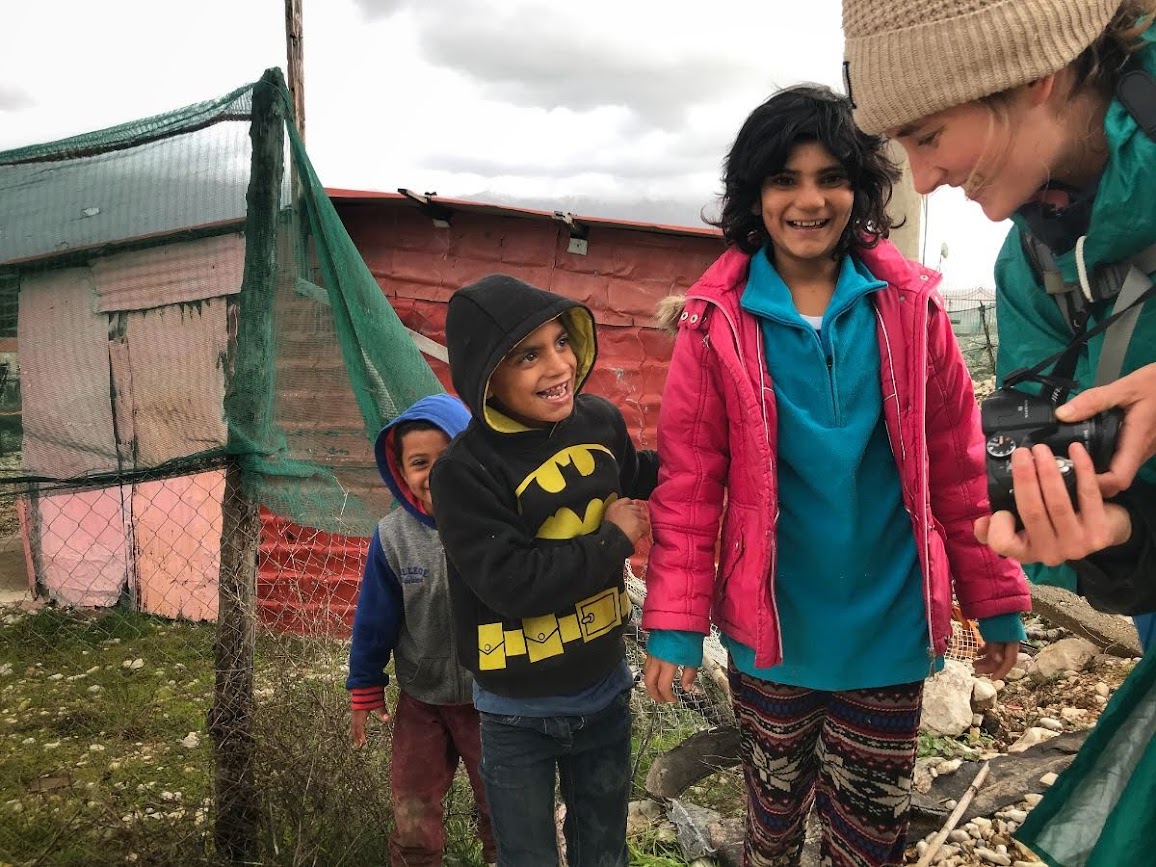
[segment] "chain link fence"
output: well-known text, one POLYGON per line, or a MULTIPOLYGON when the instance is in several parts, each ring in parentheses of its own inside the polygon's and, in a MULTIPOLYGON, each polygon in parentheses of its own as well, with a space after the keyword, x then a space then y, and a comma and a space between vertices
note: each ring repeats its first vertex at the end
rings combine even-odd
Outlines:
MULTIPOLYGON (((114 487, 38 490, 0 496, 4 585, 0 627, 0 862, 16 864, 294 864, 382 863, 391 822, 388 726, 374 726, 366 748, 350 747, 346 675, 348 628, 367 541, 305 529, 262 511, 231 480, 228 465, 206 467, 199 474, 145 480, 114 487), (145 569, 155 556, 165 559, 164 572, 145 569), (35 536, 40 554, 27 556, 35 536)), ((658 706, 635 689, 635 747, 632 760, 640 799, 653 760, 697 731, 733 721, 719 681, 704 673, 701 692, 682 696, 676 705, 658 706)), ((482 865, 471 794, 462 780, 447 801, 448 864, 482 865)), ((699 789, 707 803, 733 811, 742 803, 738 773, 725 770, 699 789)), ((628 632, 628 661, 640 676, 645 644, 636 613, 628 632)), ((722 659, 717 639, 709 640, 707 658, 722 659)), ((632 577, 631 592, 637 600, 645 585, 632 577)))
POLYGON ((968 292, 949 295, 945 299, 952 327, 978 391, 990 391, 993 387, 998 349, 998 337, 994 293, 985 289, 976 289, 968 292))
MULTIPOLYGON (((218 100, 71 140, 0 154, 0 208, 16 229, 0 233, 0 865, 207 864, 330 865, 383 862, 390 825, 389 727, 373 727, 366 748, 351 749, 345 680, 349 632, 370 531, 391 504, 378 479, 369 440, 397 411, 438 387, 343 228, 287 119, 288 96, 278 74, 218 100)), ((732 725, 721 644, 711 636, 697 689, 672 705, 655 705, 636 687, 633 767, 639 799, 658 758, 701 730, 732 725)), ((448 864, 482 865, 468 786, 461 780, 447 801, 448 864)), ((695 779, 694 800, 727 816, 742 815, 741 779, 732 767, 695 779)), ((957 332, 978 338, 968 363, 994 361, 994 325, 983 306, 953 311, 957 332)), ((639 674, 646 651, 636 612, 628 631, 628 659, 639 674)), ((637 609, 646 588, 632 573, 628 584, 637 609)))

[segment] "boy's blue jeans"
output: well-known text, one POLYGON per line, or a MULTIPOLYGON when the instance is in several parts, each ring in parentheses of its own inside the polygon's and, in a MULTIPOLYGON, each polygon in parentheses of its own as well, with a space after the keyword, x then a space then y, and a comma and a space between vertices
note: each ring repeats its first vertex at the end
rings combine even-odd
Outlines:
POLYGON ((497 846, 499 867, 541 867, 558 864, 555 828, 555 769, 566 810, 564 829, 569 867, 627 867, 626 824, 631 781, 631 720, 628 689, 616 697, 606 708, 588 716, 518 717, 481 713, 482 771, 497 846))

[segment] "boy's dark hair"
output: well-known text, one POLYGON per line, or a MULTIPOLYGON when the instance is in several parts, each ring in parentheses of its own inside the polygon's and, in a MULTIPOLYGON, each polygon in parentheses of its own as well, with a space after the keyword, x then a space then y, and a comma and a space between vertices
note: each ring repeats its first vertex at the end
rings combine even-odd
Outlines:
POLYGON ((843 165, 855 194, 850 220, 834 252, 837 258, 853 248, 871 248, 888 235, 893 222, 884 211, 901 172, 884 151, 884 138, 865 134, 854 125, 850 100, 821 85, 798 85, 775 93, 749 115, 737 135, 724 163, 722 206, 720 217, 712 223, 721 229, 727 242, 747 253, 755 253, 769 240, 761 215, 755 213, 765 180, 783 169, 796 145, 818 141, 843 165))
POLYGON ((444 432, 440 426, 430 421, 423 419, 413 419, 398 424, 394 429, 392 441, 394 454, 397 464, 401 466, 404 438, 410 433, 420 431, 434 430, 444 432))

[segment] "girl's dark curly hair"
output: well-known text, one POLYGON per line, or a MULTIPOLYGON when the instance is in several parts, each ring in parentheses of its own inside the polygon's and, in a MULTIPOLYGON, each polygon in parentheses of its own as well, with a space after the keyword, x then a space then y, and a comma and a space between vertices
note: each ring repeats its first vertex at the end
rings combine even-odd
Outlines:
POLYGON ((854 124, 849 100, 822 85, 799 85, 775 93, 748 116, 725 159, 720 217, 712 223, 721 229, 727 242, 748 253, 754 253, 769 240, 761 215, 755 213, 765 181, 782 170, 797 144, 819 142, 844 166, 855 194, 851 217, 835 251, 836 259, 853 248, 870 248, 887 236, 893 223, 884 211, 901 172, 884 151, 884 138, 863 133, 854 124))

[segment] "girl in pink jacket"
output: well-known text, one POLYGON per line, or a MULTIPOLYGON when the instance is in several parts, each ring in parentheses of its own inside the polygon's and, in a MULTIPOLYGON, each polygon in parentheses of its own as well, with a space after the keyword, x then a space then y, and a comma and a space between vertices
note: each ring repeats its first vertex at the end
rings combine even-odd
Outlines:
POLYGON ((730 246, 694 286, 676 313, 678 329, 659 419, 660 482, 650 501, 653 534, 643 626, 650 631, 644 679, 653 698, 669 702, 679 665, 684 688, 692 685, 712 618, 726 643, 748 795, 745 862, 749 867, 798 864, 807 811, 817 801, 822 828, 822 863, 871 867, 902 862, 924 679, 943 665, 954 591, 967 617, 978 618, 986 645, 975 669, 999 678, 1014 663, 1030 596, 1019 564, 999 558, 973 538, 972 522, 987 511, 982 438, 970 378, 934 286, 939 276, 903 258, 885 238, 891 223, 884 210, 898 172, 883 153, 883 142, 854 128, 849 101, 822 87, 801 86, 777 93, 749 115, 726 157, 720 226, 730 246))

